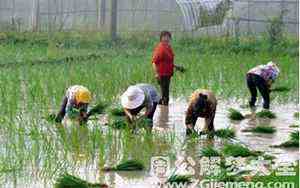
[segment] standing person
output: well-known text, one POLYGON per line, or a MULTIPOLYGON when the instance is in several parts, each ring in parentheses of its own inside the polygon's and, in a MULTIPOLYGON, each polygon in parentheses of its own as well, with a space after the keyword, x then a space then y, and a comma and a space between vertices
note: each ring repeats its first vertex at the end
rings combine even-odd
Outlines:
POLYGON ((205 125, 203 131, 204 132, 214 132, 214 120, 216 111, 217 101, 214 95, 211 91, 203 89, 198 89, 192 93, 189 103, 185 121, 186 127, 186 134, 189 135, 195 132, 194 127, 199 116, 205 118, 205 125))
POLYGON ((166 31, 162 31, 160 35, 160 41, 155 48, 153 54, 152 60, 152 64, 155 76, 156 80, 157 79, 160 86, 161 92, 161 98, 159 102, 159 104, 166 105, 168 105, 169 101, 169 92, 170 82, 171 78, 173 75, 174 68, 182 72, 184 71, 184 68, 180 66, 174 64, 174 54, 171 46, 170 43, 172 37, 170 32, 166 31))
POLYGON ((88 118, 87 109, 89 104, 91 100, 91 94, 89 90, 85 87, 80 85, 75 85, 68 88, 64 97, 63 100, 60 110, 56 117, 56 122, 61 122, 64 118, 66 114, 71 118, 78 118, 79 122, 81 123, 86 122, 88 118))
POLYGON ((250 108, 254 107, 257 99, 257 87, 259 91, 263 98, 263 108, 265 109, 269 109, 270 107, 270 93, 272 84, 274 83, 280 72, 279 68, 278 67, 275 63, 271 61, 265 65, 260 65, 255 67, 248 71, 246 77, 248 89, 249 89, 251 96, 249 103, 250 108))
MULTIPOLYGON (((146 110, 144 116, 150 120, 153 121, 153 117, 158 103, 160 98, 156 90, 152 85, 148 84, 138 84, 131 86, 122 94, 121 99, 121 104, 124 109, 125 114, 129 122, 129 123, 133 123, 136 119, 136 117, 143 108, 147 109, 146 110)), ((152 123, 150 126, 151 126, 152 129, 152 123)))

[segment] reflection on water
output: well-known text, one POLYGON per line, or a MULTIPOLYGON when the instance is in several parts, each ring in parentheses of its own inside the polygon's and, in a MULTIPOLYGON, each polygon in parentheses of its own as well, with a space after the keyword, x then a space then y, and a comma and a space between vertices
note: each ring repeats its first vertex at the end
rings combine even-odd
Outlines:
MULTIPOLYGON (((128 159, 137 159, 141 160, 146 164, 146 168, 150 169, 151 156, 165 156, 170 159, 171 169, 171 173, 177 170, 174 164, 179 158, 185 158, 190 157, 197 162, 200 158, 200 151, 203 146, 211 145, 217 148, 223 147, 223 140, 219 139, 199 139, 192 141, 186 140, 185 136, 184 115, 187 108, 187 101, 179 99, 171 101, 169 106, 158 106, 154 119, 153 135, 146 134, 136 135, 129 133, 109 129, 103 125, 99 125, 98 121, 90 122, 88 127, 74 125, 63 127, 46 126, 38 124, 31 127, 36 127, 34 131, 30 130, 30 134, 27 137, 19 133, 11 138, 9 131, 4 131, 0 129, 0 134, 5 136, 1 140, 3 144, 0 149, 5 155, 0 158, 0 165, 5 162, 15 168, 15 170, 9 169, 4 171, 5 177, 1 176, 1 168, 0 171, 0 182, 7 187, 51 187, 55 178, 60 172, 67 171, 91 182, 100 182, 109 184, 112 187, 160 187, 156 184, 152 185, 155 178, 148 170, 140 172, 115 172, 105 173, 100 170, 105 165, 114 165, 123 160, 128 159), (19 162, 21 165, 21 169, 17 170, 18 165, 14 165, 19 162), (10 155, 11 151, 15 155, 10 155), (23 144, 20 140, 24 139, 23 144)), ((276 162, 285 161, 293 161, 298 160, 298 149, 289 149, 273 148, 269 145, 275 145, 287 140, 290 132, 296 129, 288 126, 297 122, 293 116, 293 112, 298 111, 296 105, 291 104, 277 105, 273 104, 273 111, 277 114, 277 119, 256 119, 254 113, 247 109, 240 109, 239 104, 229 101, 219 101, 215 121, 215 129, 230 127, 236 130, 237 140, 255 150, 263 151, 276 157, 276 162), (273 134, 260 134, 247 132, 243 132, 242 130, 264 124, 276 127, 277 132, 273 134), (241 110, 243 114, 248 114, 246 119, 240 122, 230 121, 227 117, 227 108, 235 108, 241 110)), ((196 179, 201 179, 199 165, 194 166, 196 179)), ((202 128, 204 121, 199 119, 196 126, 199 130, 202 128)), ((26 127, 24 131, 26 134, 26 127)))

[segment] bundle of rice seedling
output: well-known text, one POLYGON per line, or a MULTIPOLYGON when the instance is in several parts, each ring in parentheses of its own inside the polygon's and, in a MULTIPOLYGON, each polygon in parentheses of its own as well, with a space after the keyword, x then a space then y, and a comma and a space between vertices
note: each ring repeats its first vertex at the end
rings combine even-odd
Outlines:
POLYGON ((206 157, 215 157, 220 156, 220 154, 216 149, 211 146, 209 146, 202 148, 200 151, 200 155, 206 157))
POLYGON ((56 183, 54 184, 54 188, 108 188, 108 186, 104 184, 92 183, 90 183, 86 181, 74 176, 67 173, 62 175, 56 180, 56 183))
POLYGON ((299 141, 299 131, 295 131, 291 133, 290 134, 290 139, 295 141, 299 141))
POLYGON ((295 112, 293 116, 295 117, 293 118, 299 118, 299 112, 295 112))
POLYGON ((277 131, 276 130, 274 127, 265 125, 259 125, 255 127, 248 129, 242 131, 245 132, 251 132, 260 133, 271 134, 277 131))
POLYGON ((56 115, 54 114, 50 114, 46 116, 45 119, 47 121, 51 123, 54 123, 56 120, 56 115))
POLYGON ((106 167, 101 170, 105 171, 135 171, 144 170, 145 168, 142 162, 141 162, 137 160, 129 160, 122 162, 114 167, 106 167))
POLYGON ((109 123, 109 126, 115 129, 124 129, 128 127, 128 125, 126 119, 123 117, 115 117, 111 119, 109 123))
POLYGON ((168 178, 167 183, 174 185, 172 184, 188 184, 192 183, 192 176, 184 175, 172 175, 168 178))
POLYGON ((231 108, 227 111, 229 111, 229 113, 228 117, 232 120, 243 120, 245 117, 238 111, 235 109, 231 108))
POLYGON ((232 129, 226 128, 228 129, 220 129, 215 131, 215 135, 221 138, 234 138, 235 136, 235 131, 232 129))
POLYGON ((283 86, 280 86, 276 87, 270 90, 273 92, 287 92, 291 90, 289 87, 283 86))
POLYGON ((268 118, 272 119, 276 118, 276 114, 269 110, 263 110, 261 111, 256 113, 256 116, 262 118, 268 118))
POLYGON ((136 127, 141 128, 147 128, 151 127, 153 122, 152 121, 152 120, 143 116, 139 118, 134 122, 134 123, 136 127))
POLYGON ((107 106, 107 104, 105 104, 101 102, 99 103, 93 107, 89 110, 88 115, 89 116, 100 114, 102 114, 107 106))
POLYGON ((115 116, 125 116, 125 112, 124 112, 123 108, 119 107, 114 108, 110 109, 110 113, 109 111, 110 115, 115 116))
POLYGON ((237 157, 241 156, 239 157, 257 156, 257 153, 253 151, 250 151, 250 149, 243 146, 239 144, 225 144, 222 150, 224 154, 224 155, 229 156, 237 157))

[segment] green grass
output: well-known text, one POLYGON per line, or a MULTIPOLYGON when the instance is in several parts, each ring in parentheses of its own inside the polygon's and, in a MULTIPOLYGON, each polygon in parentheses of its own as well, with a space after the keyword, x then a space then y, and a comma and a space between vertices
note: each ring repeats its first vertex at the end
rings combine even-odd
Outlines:
POLYGON ((141 162, 137 160, 129 160, 122 162, 114 167, 107 167, 103 168, 103 171, 137 171, 144 170, 145 168, 144 164, 141 162))
POLYGON ((255 127, 248 129, 242 131, 247 132, 252 132, 257 133, 272 134, 276 132, 276 131, 275 127, 270 126, 266 125, 259 125, 255 127))
POLYGON ((274 112, 267 110, 263 110, 261 111, 256 113, 256 116, 260 118, 267 118, 272 119, 276 118, 276 114, 274 112))
POLYGON ((88 182, 70 174, 66 173, 67 174, 62 174, 56 181, 54 188, 105 188, 108 186, 104 184, 92 183, 88 182))
POLYGON ((212 147, 212 146, 209 146, 205 147, 200 150, 200 154, 201 156, 210 157, 215 157, 220 156, 220 155, 219 151, 212 147))
POLYGON ((215 131, 215 135, 221 138, 234 138, 235 136, 235 131, 233 129, 227 128, 225 129, 219 129, 215 131))
POLYGON ((252 151, 248 148, 239 144, 225 144, 222 150, 222 152, 223 152, 225 156, 242 157, 257 156, 257 153, 254 151, 252 151))

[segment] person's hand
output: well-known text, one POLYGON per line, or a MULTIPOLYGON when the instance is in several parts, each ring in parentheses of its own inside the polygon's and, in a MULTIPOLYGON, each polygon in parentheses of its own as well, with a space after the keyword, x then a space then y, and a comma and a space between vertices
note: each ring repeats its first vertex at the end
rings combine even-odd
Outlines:
POLYGON ((161 78, 160 77, 158 73, 155 73, 155 78, 157 79, 161 78))

